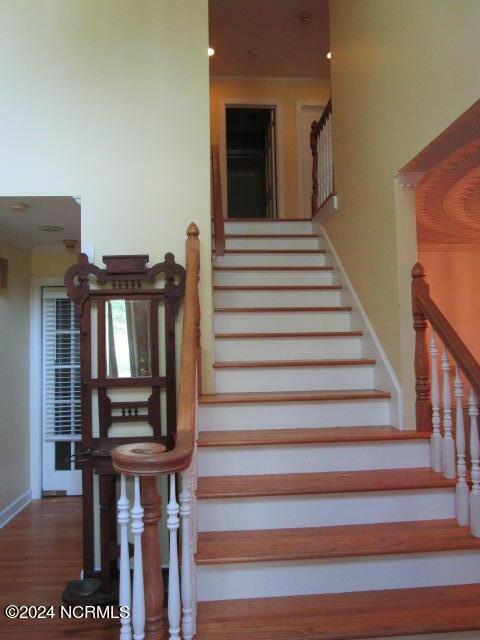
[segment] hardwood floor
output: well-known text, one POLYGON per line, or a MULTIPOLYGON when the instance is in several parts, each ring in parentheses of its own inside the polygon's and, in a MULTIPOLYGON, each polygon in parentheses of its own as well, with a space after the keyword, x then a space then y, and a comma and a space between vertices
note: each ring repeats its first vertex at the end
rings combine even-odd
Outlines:
POLYGON ((36 640, 60 640, 66 638, 88 640, 118 640, 118 620, 70 620, 66 619, 20 620, 8 620, 4 614, 4 607, 9 604, 22 605, 27 604, 53 606, 57 613, 62 592, 68 580, 79 578, 81 566, 81 498, 65 497, 34 501, 0 531, 0 639, 23 640, 30 637, 36 640))

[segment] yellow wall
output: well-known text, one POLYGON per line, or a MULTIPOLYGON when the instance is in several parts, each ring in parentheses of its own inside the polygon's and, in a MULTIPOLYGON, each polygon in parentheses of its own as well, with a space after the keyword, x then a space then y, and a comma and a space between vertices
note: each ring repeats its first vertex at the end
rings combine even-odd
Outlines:
POLYGON ((326 104, 330 96, 330 86, 328 80, 311 80, 256 78, 212 78, 210 82, 210 112, 211 138, 212 144, 218 145, 220 141, 220 118, 225 116, 222 112, 224 103, 230 101, 245 101, 246 105, 250 100, 257 101, 274 101, 279 103, 282 115, 283 138, 280 142, 283 159, 283 166, 285 203, 284 212, 285 217, 298 217, 297 154, 297 122, 296 115, 297 101, 314 101, 321 105, 326 104))
POLYGON ((333 138, 336 186, 339 197, 340 209, 328 223, 327 228, 394 367, 401 379, 408 398, 412 392, 412 331, 410 327, 409 269, 416 260, 415 218, 412 214, 413 199, 393 188, 395 173, 473 103, 480 95, 480 78, 478 26, 480 22, 480 3, 476 0, 405 0, 398 2, 384 0, 334 0, 330 4, 332 63, 333 138))
POLYGON ((29 0, 5 0, 2 4, 2 38, 0 44, 0 66, 3 93, 16 99, 0 101, 0 122, 2 145, 10 151, 0 159, 0 195, 67 195, 81 198, 82 246, 93 245, 98 265, 103 254, 148 253, 152 262, 162 260, 166 251, 173 251, 179 263, 184 263, 185 230, 192 219, 199 225, 202 245, 201 286, 203 357, 207 374, 212 372, 210 194, 208 70, 208 0, 45 0, 33 3, 29 0))
POLYGON ((29 400, 29 388, 30 352, 29 348, 30 298, 30 256, 27 252, 0 242, 0 257, 8 259, 8 289, 0 289, 0 457, 0 512, 30 489, 29 400))
POLYGON ((41 254, 32 254, 30 257, 30 261, 31 277, 63 277, 68 268, 77 261, 77 255, 70 253, 61 253, 41 254))

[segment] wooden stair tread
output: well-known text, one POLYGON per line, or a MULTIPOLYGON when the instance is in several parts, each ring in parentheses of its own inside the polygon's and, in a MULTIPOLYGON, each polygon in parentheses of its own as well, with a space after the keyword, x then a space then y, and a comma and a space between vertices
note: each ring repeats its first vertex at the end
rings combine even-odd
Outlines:
POLYGON ((361 331, 332 331, 328 332, 288 332, 282 333, 278 332, 250 333, 215 333, 215 339, 242 339, 257 338, 262 339, 269 338, 321 338, 336 337, 340 338, 345 337, 361 337, 364 333, 361 331))
POLYGON ((360 389, 362 390, 295 391, 261 392, 229 393, 205 394, 199 396, 199 403, 204 405, 209 404, 254 403, 302 402, 349 400, 387 399, 391 397, 390 393, 374 389, 370 390, 360 389))
POLYGON ((335 267, 331 266, 267 266, 262 265, 258 266, 214 266, 213 271, 333 271, 335 267))
POLYGON ((230 361, 214 362, 213 367, 217 369, 233 369, 256 368, 312 367, 345 366, 356 366, 375 365, 375 359, 331 359, 309 360, 286 360, 264 361, 230 361))
POLYGON ((200 499, 301 495, 391 491, 450 488, 455 486, 455 480, 445 479, 442 474, 436 473, 429 468, 391 469, 311 473, 203 477, 199 477, 197 495, 200 499))
POLYGON ((218 291, 312 291, 328 291, 341 290, 343 286, 339 285, 217 285, 212 288, 218 291))
POLYGON ((203 447, 232 446, 294 445, 372 442, 418 440, 426 440, 430 439, 430 434, 413 430, 400 430, 391 426, 366 426, 364 427, 340 427, 277 429, 203 431, 199 433, 198 446, 203 447))
POLYGON ((276 307, 218 307, 214 308, 214 313, 269 313, 286 312, 290 313, 303 312, 320 312, 324 313, 333 312, 350 312, 353 308, 350 306, 337 306, 307 307, 301 307, 297 306, 293 307, 287 307, 280 306, 276 307))
POLYGON ((295 233, 287 234, 258 234, 225 234, 225 238, 236 238, 245 239, 268 238, 283 238, 281 239, 290 238, 320 238, 317 234, 312 233, 302 234, 293 234, 295 233))
POLYGON ((320 249, 269 249, 265 248, 263 249, 226 249, 224 254, 326 254, 326 250, 320 249))
POLYGON ((479 610, 480 584, 463 585, 317 595, 204 602, 199 602, 197 640, 290 640, 353 640, 378 637, 476 630, 480 629, 479 610))
POLYGON ((357 557, 413 553, 439 552, 461 550, 480 549, 480 539, 473 537, 468 528, 459 527, 455 519, 331 526, 302 528, 203 532, 199 533, 196 559, 198 564, 227 564, 232 563, 301 560, 357 557))

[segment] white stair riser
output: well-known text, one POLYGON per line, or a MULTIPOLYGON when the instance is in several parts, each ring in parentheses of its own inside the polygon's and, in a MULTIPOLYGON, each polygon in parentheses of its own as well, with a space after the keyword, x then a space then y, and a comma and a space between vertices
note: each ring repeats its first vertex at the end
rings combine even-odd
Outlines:
POLYGON ((214 295, 215 307, 271 307, 294 306, 304 307, 339 306, 342 304, 342 290, 253 290, 237 290, 227 291, 215 290, 214 295))
POLYGON ((246 530, 293 528, 363 524, 374 524, 384 522, 412 521, 430 519, 446 519, 455 517, 455 489, 445 489, 363 492, 293 496, 218 499, 199 499, 197 514, 199 531, 246 530))
POLYGON ((370 400, 348 400, 312 402, 243 403, 237 403, 210 405, 202 405, 199 410, 199 430, 279 428, 310 428, 336 426, 378 426, 385 425, 390 423, 389 399, 372 399, 370 400))
POLYGON ((200 601, 333 593, 433 586, 476 583, 480 574, 480 551, 456 551, 455 552, 406 554, 335 559, 280 562, 245 563, 218 565, 201 565, 197 567, 198 596, 200 601))
POLYGON ((277 267, 288 266, 327 266, 326 258, 329 254, 319 253, 247 253, 243 254, 227 254, 215 258, 214 265, 219 266, 272 266, 277 267))
POLYGON ((429 441, 396 441, 380 443, 341 443, 335 444, 280 446, 199 447, 198 472, 200 477, 211 476, 300 473, 311 473, 337 471, 351 471, 426 467, 430 467, 430 446, 429 441))
POLYGON ((250 368, 240 369, 215 369, 215 388, 217 393, 292 391, 339 390, 373 389, 375 369, 374 365, 360 366, 331 366, 309 367, 250 368))
POLYGON ((216 338, 215 345, 215 353, 217 361, 240 361, 297 359, 360 358, 362 354, 362 342, 361 337, 326 337, 324 338, 252 338, 232 339, 216 338))
POLYGON ((312 234, 312 222, 303 220, 283 222, 273 221, 236 221, 234 222, 225 220, 225 233, 229 235, 238 234, 312 234))
POLYGON ((214 271, 214 284, 220 286, 275 286, 312 285, 316 286, 325 285, 332 285, 334 282, 333 271, 328 270, 308 271, 297 271, 279 270, 271 271, 254 270, 250 271, 214 271))
POLYGON ((346 331, 350 330, 351 315, 350 311, 336 311, 320 312, 316 311, 296 312, 274 311, 276 312, 215 312, 214 317, 214 327, 216 333, 257 332, 297 332, 346 331))
POLYGON ((248 238, 234 238, 230 237, 226 238, 226 249, 256 249, 313 249, 324 248, 324 244, 319 237, 307 237, 303 238, 293 237, 285 238, 281 237, 275 238, 268 238, 264 237, 256 238, 252 236, 248 238))

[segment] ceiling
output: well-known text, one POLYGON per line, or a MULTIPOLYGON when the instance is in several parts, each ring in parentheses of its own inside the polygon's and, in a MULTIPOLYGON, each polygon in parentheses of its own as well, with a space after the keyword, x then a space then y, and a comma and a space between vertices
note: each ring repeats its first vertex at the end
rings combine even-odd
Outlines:
POLYGON ((329 78, 329 62, 326 57, 329 47, 329 17, 328 0, 209 0, 210 44, 215 50, 215 55, 210 58, 210 75, 219 76, 329 78), (310 22, 305 22, 299 18, 302 13, 311 16, 310 22))
POLYGON ((417 229, 418 239, 421 244, 480 244, 480 100, 460 117, 407 166, 408 171, 425 173, 416 190, 417 229))
POLYGON ((73 197, 0 197, 0 239, 15 246, 25 249, 30 250, 37 246, 59 244, 65 239, 71 239, 80 241, 80 207, 73 197), (25 213, 17 213, 10 210, 9 204, 20 202, 30 205, 25 213), (63 231, 53 233, 40 230, 40 226, 57 226, 64 227, 63 231))

